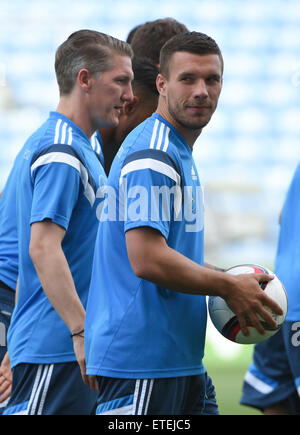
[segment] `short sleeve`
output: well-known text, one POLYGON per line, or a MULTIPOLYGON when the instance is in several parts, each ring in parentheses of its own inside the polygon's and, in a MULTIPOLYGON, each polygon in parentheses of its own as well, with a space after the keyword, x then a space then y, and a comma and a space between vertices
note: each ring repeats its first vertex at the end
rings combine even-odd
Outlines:
POLYGON ((42 165, 35 169, 33 175, 33 181, 34 185, 30 224, 48 219, 66 229, 67 229, 74 207, 78 199, 80 184, 80 176, 77 170, 73 167, 65 163, 52 162, 52 163, 42 165))
POLYGON ((181 180, 180 173, 177 166, 167 153, 157 150, 149 149, 134 153, 126 158, 121 171, 120 184, 120 195, 125 200, 119 202, 124 213, 124 231, 135 228, 145 226, 158 230, 167 240, 170 229, 170 224, 176 215, 177 204, 181 202, 181 180))

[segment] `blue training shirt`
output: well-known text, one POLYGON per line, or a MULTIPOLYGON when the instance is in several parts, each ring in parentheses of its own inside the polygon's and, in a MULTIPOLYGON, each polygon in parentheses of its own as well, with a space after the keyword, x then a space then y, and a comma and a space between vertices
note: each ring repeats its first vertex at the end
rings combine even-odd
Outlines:
POLYGON ((91 267, 98 224, 95 200, 100 179, 102 183, 107 179, 102 166, 91 145, 89 139, 82 130, 65 116, 56 112, 51 112, 48 119, 27 141, 15 160, 12 181, 17 184, 17 198, 16 203, 19 245, 19 290, 18 301, 14 310, 8 334, 8 348, 12 366, 22 363, 51 363, 72 361, 76 360, 73 349, 73 344, 68 328, 52 306, 43 290, 29 254, 31 224, 48 219, 65 229, 66 233, 62 243, 62 247, 70 268, 77 292, 85 307, 91 274, 91 267))
POLYGON ((138 278, 131 268, 126 249, 125 232, 136 227, 150 227, 159 231, 165 238, 169 246, 199 264, 203 266, 203 205, 202 190, 190 147, 174 127, 157 114, 153 114, 128 135, 115 158, 110 173, 104 201, 97 213, 100 219, 96 243, 91 283, 86 315, 86 354, 88 374, 125 378, 149 378, 187 376, 205 372, 202 362, 206 327, 206 307, 205 296, 186 294, 159 287, 154 283, 138 278))
POLYGON ((0 202, 0 280, 3 282, 13 290, 17 289, 16 288, 18 276, 18 239, 16 215, 16 192, 17 182, 13 180, 17 180, 16 169, 14 166, 10 173, 4 188, 0 202))
POLYGON ((91 144, 93 149, 99 157, 100 160, 103 167, 104 169, 104 162, 103 147, 103 143, 102 138, 98 129, 92 136, 91 139, 91 144))
MULTIPOLYGON (((18 276, 18 241, 16 201, 16 196, 17 178, 15 174, 17 170, 17 166, 13 166, 6 183, 1 197, 0 206, 0 281, 3 282, 13 290, 17 289, 16 288, 18 276)), ((92 148, 98 156, 103 167, 104 167, 104 158, 102 150, 102 139, 98 130, 92 137, 91 142, 92 148)))
POLYGON ((274 271, 282 282, 286 290, 288 298, 288 312, 286 318, 287 321, 300 321, 300 315, 300 241, 300 165, 299 163, 289 187, 281 217, 280 230, 275 267, 274 271))

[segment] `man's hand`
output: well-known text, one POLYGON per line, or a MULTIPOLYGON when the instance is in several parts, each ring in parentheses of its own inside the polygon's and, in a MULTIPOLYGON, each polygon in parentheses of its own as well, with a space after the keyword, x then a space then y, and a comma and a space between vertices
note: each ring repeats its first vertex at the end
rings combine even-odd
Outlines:
POLYGON ((266 274, 247 274, 233 275, 218 271, 211 267, 202 267, 168 246, 166 240, 159 231, 142 227, 126 231, 126 241, 128 257, 134 273, 139 277, 155 283, 167 289, 189 294, 200 294, 210 296, 219 296, 225 299, 228 305, 237 316, 243 333, 247 336, 249 332, 247 326, 247 319, 262 335, 265 331, 258 316, 273 328, 278 326, 265 306, 280 315, 284 314, 278 304, 265 294, 258 283, 272 280, 274 276, 266 274))
POLYGON ((98 390, 98 384, 95 376, 90 376, 86 374, 85 348, 84 343, 84 332, 81 334, 75 334, 73 337, 73 346, 77 361, 80 367, 81 373, 82 378, 84 383, 88 386, 93 390, 96 391, 98 390))
POLYGON ((1 363, 0 370, 0 403, 2 403, 11 395, 12 383, 12 373, 8 353, 7 351, 1 363))
POLYGON ((231 310, 236 314, 241 327, 242 332, 247 336, 250 334, 246 324, 250 321, 253 326, 257 329, 259 333, 264 334, 265 330, 262 325, 261 320, 267 323, 271 328, 275 328, 278 326, 269 311, 264 307, 268 307, 279 315, 283 314, 282 310, 276 302, 265 294, 259 284, 263 282, 268 282, 272 280, 274 276, 262 273, 263 274, 242 274, 233 276, 232 287, 231 291, 227 293, 226 301, 231 310))

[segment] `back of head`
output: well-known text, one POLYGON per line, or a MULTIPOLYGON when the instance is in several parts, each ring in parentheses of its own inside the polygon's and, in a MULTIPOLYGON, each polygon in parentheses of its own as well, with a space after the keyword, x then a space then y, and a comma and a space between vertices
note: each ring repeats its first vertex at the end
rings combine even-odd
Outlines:
POLYGON ((118 54, 124 56, 132 57, 133 53, 129 44, 111 36, 103 33, 91 30, 80 30, 70 35, 67 40, 58 47, 55 58, 55 69, 60 95, 66 95, 70 93, 74 86, 78 72, 82 69, 88 69, 91 75, 95 75, 107 71, 113 67, 113 58, 112 54, 118 54))
POLYGON ((172 18, 165 18, 147 22, 145 24, 141 25, 137 28, 131 41, 131 46, 136 57, 141 57, 146 56, 157 66, 159 63, 160 50, 165 43, 167 41, 175 35, 182 33, 189 32, 186 26, 172 18))
POLYGON ((127 36, 126 41, 127 43, 131 44, 133 38, 135 33, 136 32, 138 28, 142 26, 142 24, 138 25, 132 28, 129 32, 127 36))
POLYGON ((133 90, 135 95, 138 90, 150 96, 151 95, 158 97, 159 94, 156 85, 156 79, 159 72, 158 68, 147 58, 142 58, 134 57, 132 63, 132 68, 134 73, 133 90))
POLYGON ((185 52, 200 55, 215 54, 219 56, 222 64, 222 70, 223 68, 223 59, 221 51, 214 39, 203 33, 197 32, 186 32, 188 33, 179 34, 167 41, 161 50, 160 57, 160 73, 167 77, 169 73, 169 66, 170 60, 173 54, 177 52, 185 52))

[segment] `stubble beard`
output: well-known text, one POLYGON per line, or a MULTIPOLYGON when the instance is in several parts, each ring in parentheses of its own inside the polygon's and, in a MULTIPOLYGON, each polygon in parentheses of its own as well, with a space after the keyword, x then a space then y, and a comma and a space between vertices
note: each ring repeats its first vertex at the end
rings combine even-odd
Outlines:
POLYGON ((209 119, 197 120, 193 120, 189 117, 184 115, 184 108, 182 108, 178 106, 172 107, 172 106, 169 102, 168 107, 169 112, 174 120, 182 127, 189 130, 202 130, 209 122, 211 118, 212 114, 207 118, 209 119))

